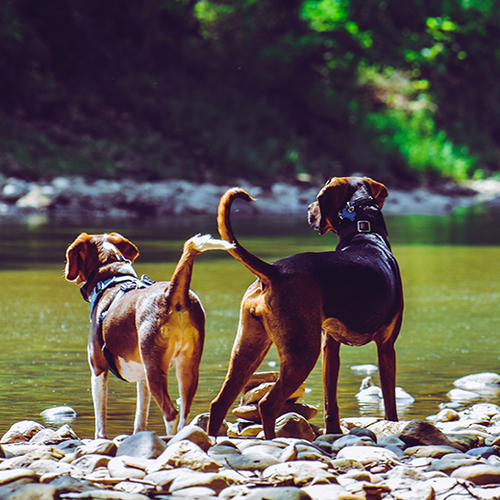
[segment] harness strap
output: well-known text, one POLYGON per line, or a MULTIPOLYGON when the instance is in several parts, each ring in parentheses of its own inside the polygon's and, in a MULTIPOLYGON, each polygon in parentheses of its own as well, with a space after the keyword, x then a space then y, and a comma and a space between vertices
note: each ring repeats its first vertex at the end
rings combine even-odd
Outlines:
MULTIPOLYGON (((85 285, 81 286, 81 292, 84 299, 90 303, 90 322, 94 310, 103 294, 105 290, 120 284, 120 289, 115 296, 107 309, 101 313, 101 324, 112 306, 117 302, 129 291, 147 288, 156 282, 143 274, 140 279, 133 275, 124 275, 111 278, 107 280, 98 283, 92 291, 89 299, 85 285)), ((119 379, 126 381, 120 374, 114 361, 112 353, 108 350, 105 343, 103 342, 102 352, 108 364, 110 371, 119 379)))

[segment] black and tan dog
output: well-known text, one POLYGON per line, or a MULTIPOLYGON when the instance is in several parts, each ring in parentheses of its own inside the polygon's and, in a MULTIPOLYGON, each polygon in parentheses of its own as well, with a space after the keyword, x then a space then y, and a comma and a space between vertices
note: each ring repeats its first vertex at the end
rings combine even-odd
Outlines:
POLYGON ((189 289, 195 257, 202 252, 215 249, 228 250, 228 242, 213 239, 209 236, 196 236, 188 240, 170 282, 155 283, 147 279, 138 279, 132 263, 140 253, 135 245, 118 233, 91 235, 83 233, 67 248, 65 275, 67 280, 83 285, 81 289, 83 298, 91 303, 91 325, 88 351, 95 416, 95 438, 106 437, 107 378, 109 370, 124 381, 137 382, 137 405, 133 432, 146 429, 151 394, 162 412, 168 434, 176 433, 177 418, 179 430, 184 425, 190 410, 198 384, 199 367, 204 343, 205 327, 205 314, 199 298, 189 289), (181 401, 180 417, 167 392, 168 370, 175 361, 181 401))
POLYGON ((309 224, 321 234, 332 231, 339 235, 339 244, 334 252, 296 254, 270 264, 261 260, 240 245, 233 234, 230 222, 230 206, 236 198, 253 201, 243 189, 235 188, 225 193, 219 204, 218 225, 221 237, 235 245, 229 252, 258 277, 243 296, 238 330, 231 356, 228 372, 221 390, 210 406, 209 435, 216 435, 227 412, 245 383, 258 367, 274 342, 280 358, 280 376, 271 392, 260 401, 259 408, 266 438, 275 437, 275 421, 283 404, 308 376, 317 361, 322 347, 326 432, 333 433, 341 432, 337 396, 337 386, 340 362, 339 353, 341 343, 359 346, 375 340, 378 350, 380 378, 385 404, 385 419, 397 421, 395 397, 396 363, 394 344, 401 326, 403 309, 403 292, 398 266, 388 243, 386 226, 380 210, 388 193, 386 186, 367 178, 331 178, 320 191, 316 202, 309 207, 309 224))

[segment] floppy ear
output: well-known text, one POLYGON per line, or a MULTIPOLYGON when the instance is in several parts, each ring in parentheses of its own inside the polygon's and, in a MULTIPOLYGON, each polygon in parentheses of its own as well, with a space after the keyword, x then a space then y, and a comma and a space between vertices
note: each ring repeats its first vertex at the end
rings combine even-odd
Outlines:
POLYGON ((117 247, 124 257, 132 262, 136 259, 139 254, 139 250, 135 245, 118 233, 113 232, 107 235, 108 241, 117 247))
POLYGON ((349 193, 349 183, 347 178, 332 177, 320 191, 317 196, 319 211, 319 220, 317 224, 317 228, 321 235, 330 230, 336 233, 338 225, 338 212, 343 208, 349 193))
POLYGON ((88 244, 88 241, 91 237, 86 233, 81 233, 78 237, 68 248, 66 252, 65 278, 69 281, 75 281, 78 283, 83 262, 81 254, 88 244))
POLYGON ((371 189, 373 197, 374 197, 380 209, 383 207, 385 200, 389 194, 386 186, 380 183, 369 178, 364 178, 364 181, 368 183, 371 189))

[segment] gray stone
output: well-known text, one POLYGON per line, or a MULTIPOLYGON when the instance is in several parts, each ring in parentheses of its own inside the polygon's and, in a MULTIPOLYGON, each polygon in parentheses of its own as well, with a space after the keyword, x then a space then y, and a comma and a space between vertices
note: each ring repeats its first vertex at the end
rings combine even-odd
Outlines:
POLYGON ((238 470, 247 470, 252 471, 259 470, 263 470, 267 467, 281 462, 282 461, 273 454, 264 446, 263 447, 257 446, 252 446, 245 449, 239 454, 231 454, 226 456, 227 462, 231 468, 238 470))
POLYGON ((297 461, 282 463, 270 466, 263 471, 262 478, 272 482, 273 484, 303 486, 311 484, 313 481, 318 484, 327 483, 337 483, 336 476, 327 470, 327 465, 322 463, 299 460, 297 461))
POLYGON ((147 458, 156 458, 161 455, 168 445, 153 432, 149 431, 140 431, 126 438, 120 443, 116 452, 116 456, 120 456, 122 455, 147 458))
POLYGON ((3 499, 8 500, 56 500, 60 498, 55 487, 49 484, 32 484, 23 485, 15 489, 12 493, 7 496, 2 496, 3 499))
POLYGON ((172 437, 167 446, 170 446, 183 440, 188 440, 196 444, 206 452, 210 449, 213 443, 211 441, 209 437, 204 430, 197 426, 190 424, 182 429, 175 435, 172 437))
POLYGON ((452 455, 447 455, 442 458, 435 461, 430 465, 429 470, 434 470, 444 472, 450 474, 457 469, 465 466, 481 464, 482 462, 472 457, 470 457, 464 454, 460 455, 456 454, 452 455))
MULTIPOLYGON (((209 412, 205 412, 207 413, 202 413, 194 417, 190 424, 199 427, 207 433, 209 416, 209 412)), ((218 434, 220 436, 227 436, 228 430, 228 423, 224 419, 218 434)))
POLYGON ((398 457, 392 452, 382 447, 370 446, 349 446, 341 449, 337 455, 337 459, 347 459, 359 461, 364 466, 372 466, 379 462, 387 462, 395 464, 399 463, 398 457))
POLYGON ((491 465, 480 463, 479 464, 463 466, 453 471, 450 477, 466 479, 477 485, 498 484, 500 483, 500 468, 491 466, 491 465))
POLYGON ((171 484, 169 490, 172 492, 179 490, 196 486, 199 487, 205 487, 210 488, 214 493, 218 494, 225 488, 232 484, 235 481, 230 481, 227 476, 225 476, 215 473, 204 473, 191 471, 178 474, 171 484))
POLYGON ((313 441, 316 436, 313 430, 305 418, 296 413, 286 413, 277 419, 276 424, 276 436, 281 437, 294 437, 313 441))
POLYGON ((115 456, 117 452, 117 448, 115 443, 108 439, 95 439, 91 441, 83 444, 76 449, 75 456, 78 458, 90 454, 105 455, 109 457, 115 456))
POLYGON ((35 471, 29 469, 23 468, 14 468, 7 470, 0 470, 0 485, 4 485, 18 480, 23 479, 29 478, 31 480, 38 481, 38 477, 35 471))
POLYGON ((435 426, 429 422, 418 420, 413 420, 406 425, 400 435, 400 439, 405 442, 408 446, 429 445, 441 445, 450 446, 458 449, 463 450, 463 447, 457 443, 452 441, 441 431, 435 426))
POLYGON ((339 500, 359 499, 363 498, 351 495, 344 487, 339 484, 322 484, 320 485, 315 485, 303 487, 302 491, 306 493, 314 500, 339 500))
POLYGON ((405 455, 416 457, 428 457, 435 458, 439 459, 448 454, 457 452, 456 448, 450 446, 438 445, 429 445, 427 446, 415 446, 407 448, 404 452, 404 456, 405 455))
POLYGON ((352 435, 348 434, 338 439, 333 443, 332 447, 334 452, 338 452, 341 449, 348 446, 374 446, 375 444, 370 438, 366 436, 362 436, 352 435))
POLYGON ((184 467, 205 472, 216 472, 220 469, 218 463, 213 460, 196 444, 188 440, 184 440, 173 444, 166 448, 164 452, 160 456, 156 458, 152 465, 147 471, 149 473, 160 470, 166 466, 175 468, 180 467, 184 467))
POLYGON ((312 500, 311 496, 305 491, 299 488, 290 486, 291 487, 277 487, 255 488, 247 495, 243 497, 234 497, 234 500, 239 500, 244 498, 244 500, 312 500))
POLYGON ((111 477, 116 478, 129 478, 143 479, 146 475, 146 471, 147 465, 145 464, 141 466, 135 466, 140 464, 134 464, 133 459, 137 457, 128 457, 124 455, 119 455, 121 456, 114 457, 110 459, 107 465, 108 470, 111 477))
POLYGON ((5 433, 0 441, 0 444, 12 443, 25 442, 29 441, 34 435, 41 431, 45 427, 37 422, 28 420, 24 420, 16 423, 12 425, 10 429, 5 433))
POLYGON ((101 467, 107 467, 110 457, 105 455, 97 454, 88 454, 76 459, 72 464, 76 468, 82 471, 83 474, 89 474, 93 472, 96 468, 101 467))

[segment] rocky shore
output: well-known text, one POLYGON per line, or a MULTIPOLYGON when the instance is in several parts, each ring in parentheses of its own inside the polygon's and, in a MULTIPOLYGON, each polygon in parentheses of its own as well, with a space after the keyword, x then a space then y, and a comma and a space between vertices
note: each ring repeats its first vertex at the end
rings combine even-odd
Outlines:
POLYGON ((312 440, 282 431, 274 440, 221 436, 211 439, 201 427, 206 419, 199 418, 171 438, 160 437, 148 431, 112 439, 87 439, 77 436, 68 423, 55 430, 33 421, 19 421, 1 438, 0 483, 0 498, 12 500, 29 499, 51 500, 66 499, 179 500, 183 499, 266 500, 368 500, 376 499, 431 500, 500 499, 500 407, 484 402, 459 413, 448 408, 428 421, 416 420, 396 423, 373 418, 352 418, 342 420, 344 435, 317 434, 312 440))
MULTIPOLYGON (((282 215, 303 215, 321 187, 307 183, 288 184, 277 182, 265 189, 242 181, 232 185, 198 184, 182 180, 174 180, 140 183, 129 180, 118 181, 104 180, 89 181, 80 177, 61 177, 45 182, 29 182, 15 178, 0 177, 0 219, 13 218, 21 219, 32 214, 45 214, 49 217, 100 217, 125 218, 147 216, 211 215, 215 213, 220 197, 227 189, 236 185, 244 188, 253 196, 259 200, 257 204, 245 205, 240 209, 254 213, 282 215)), ((384 207, 384 214, 414 214, 447 215, 458 207, 466 207, 482 203, 498 204, 500 199, 500 182, 492 180, 470 182, 460 187, 455 184, 443 185, 435 189, 418 188, 405 191, 392 189, 384 207)))
MULTIPOLYGON (((232 410, 237 422, 224 422, 219 437, 209 437, 206 433, 208 414, 199 415, 173 437, 163 437, 149 431, 107 439, 88 439, 77 435, 67 422, 48 428, 35 421, 22 421, 13 425, 0 439, 0 500, 106 499, 141 500, 221 499, 228 500, 418 500, 500 499, 500 407, 490 403, 480 403, 458 412, 452 408, 443 407, 439 414, 420 420, 397 422, 365 417, 342 419, 342 434, 327 434, 307 421, 317 413, 316 408, 300 403, 305 387, 300 387, 283 407, 281 416, 276 421, 276 438, 266 441, 255 405, 270 390, 276 379, 276 372, 259 372, 254 375, 246 388, 238 407, 232 410)), ((472 374, 456 381, 455 385, 469 391, 499 390, 500 376, 492 373, 472 374)), ((69 407, 47 409, 42 415, 47 420, 74 418, 77 414, 69 407)))

